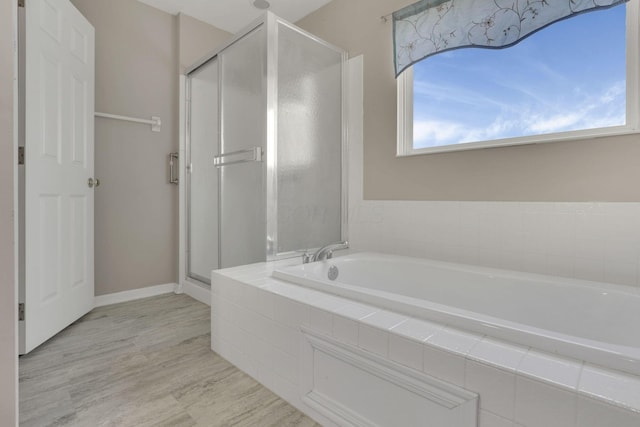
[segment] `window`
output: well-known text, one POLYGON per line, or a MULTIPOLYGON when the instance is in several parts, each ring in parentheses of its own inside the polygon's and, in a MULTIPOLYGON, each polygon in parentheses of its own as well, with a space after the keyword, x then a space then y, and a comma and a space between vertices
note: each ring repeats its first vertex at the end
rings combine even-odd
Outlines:
POLYGON ((638 132, 638 51, 640 47, 638 31, 639 21, 638 2, 630 1, 627 5, 575 16, 548 26, 509 48, 499 49, 466 48, 440 53, 418 63, 404 72, 398 79, 398 156, 583 138, 638 132))

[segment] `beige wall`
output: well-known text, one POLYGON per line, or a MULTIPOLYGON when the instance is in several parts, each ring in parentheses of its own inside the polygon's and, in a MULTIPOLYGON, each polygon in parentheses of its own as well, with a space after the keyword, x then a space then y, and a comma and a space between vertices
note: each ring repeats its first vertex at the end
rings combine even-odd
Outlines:
POLYGON ((13 217, 14 193, 13 189, 14 183, 14 60, 13 52, 14 28, 16 16, 14 7, 17 2, 1 1, 0 6, 0 200, 0 426, 17 426, 17 385, 16 308, 16 292, 14 271, 14 226, 13 217))
POLYGON ((158 116, 162 119, 162 132, 152 132, 150 126, 100 118, 96 118, 95 133, 95 172, 101 183, 95 195, 95 274, 96 296, 160 284, 177 282, 178 248, 178 187, 168 183, 167 158, 169 152, 178 152, 178 73, 181 57, 188 61, 195 55, 200 56, 216 47, 215 40, 224 32, 214 29, 207 31, 205 24, 188 17, 176 17, 133 0, 71 0, 96 29, 96 111, 143 118, 158 116), (184 54, 179 46, 181 33, 189 48, 184 54))
POLYGON ((392 65, 392 22, 383 23, 380 17, 413 2, 413 0, 335 0, 296 24, 332 43, 345 48, 351 56, 364 54, 364 199, 531 201, 640 201, 640 192, 637 184, 640 180, 640 136, 611 137, 594 140, 520 146, 396 158, 396 87, 392 65))
POLYGON ((71 0, 81 12, 92 24, 96 32, 96 111, 143 118, 158 116, 162 119, 161 133, 152 132, 150 126, 100 118, 95 119, 95 173, 101 183, 95 194, 95 276, 96 296, 152 285, 175 282, 177 275, 177 187, 167 183, 167 154, 177 150, 177 82, 176 27, 174 17, 133 0, 96 1, 92 0, 71 0))
POLYGON ((179 64, 179 72, 184 73, 185 69, 232 37, 232 34, 212 26, 187 15, 179 14, 177 17, 178 22, 179 64))
MULTIPOLYGON (((177 121, 178 19, 133 0, 112 0, 105 2, 86 0, 72 0, 76 6, 96 28, 96 111, 144 117, 159 115, 163 121, 162 133, 153 133, 145 126, 96 119, 96 174, 101 180, 101 186, 96 194, 96 295, 177 281, 177 188, 166 183, 166 154, 177 149, 177 121)), ((17 397, 16 296, 14 269, 13 187, 14 183, 13 92, 13 56, 14 2, 2 1, 0 5, 0 163, 0 312, 0 426, 17 426, 17 397)), ((180 57, 190 61, 216 48, 216 37, 225 39, 229 34, 216 29, 208 30, 198 20, 183 18, 182 30, 189 34, 183 38, 193 43, 180 57), (198 27, 190 31, 192 24, 198 27)))

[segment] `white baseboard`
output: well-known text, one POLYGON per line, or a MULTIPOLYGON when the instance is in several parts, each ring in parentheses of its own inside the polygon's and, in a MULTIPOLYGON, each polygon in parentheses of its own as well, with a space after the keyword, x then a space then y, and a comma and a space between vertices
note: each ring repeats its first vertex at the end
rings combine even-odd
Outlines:
POLYGON ((178 286, 176 283, 168 283, 125 291, 113 293, 105 295, 96 296, 94 300, 94 306, 97 307, 135 300, 148 297, 174 292, 178 286))
POLYGON ((182 283, 182 292, 199 301, 209 306, 211 305, 211 295, 210 288, 204 285, 202 285, 186 280, 182 283))

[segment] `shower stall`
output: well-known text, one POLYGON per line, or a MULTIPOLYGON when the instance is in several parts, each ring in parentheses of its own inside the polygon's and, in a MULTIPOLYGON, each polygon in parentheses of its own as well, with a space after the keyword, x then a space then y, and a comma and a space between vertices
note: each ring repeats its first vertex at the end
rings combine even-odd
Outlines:
POLYGON ((181 149, 181 280, 191 280, 209 284, 211 270, 300 255, 330 243, 346 240, 346 120, 343 105, 346 53, 268 12, 220 49, 203 58, 187 70, 182 89, 185 103, 183 117, 185 132, 181 149))

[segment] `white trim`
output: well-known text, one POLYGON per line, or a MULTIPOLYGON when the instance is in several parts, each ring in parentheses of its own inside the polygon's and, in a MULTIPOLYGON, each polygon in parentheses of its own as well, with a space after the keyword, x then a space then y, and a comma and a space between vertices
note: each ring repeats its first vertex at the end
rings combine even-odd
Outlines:
POLYGON ((131 290, 96 296, 94 300, 94 307, 98 307, 140 299, 174 292, 179 285, 175 283, 167 283, 158 285, 135 289, 131 290))
POLYGON ((626 96, 626 125, 601 128, 578 130, 525 136, 464 143, 415 149, 413 147, 413 67, 408 67, 397 79, 397 157, 401 157, 417 155, 519 145, 547 143, 566 141, 592 139, 603 137, 636 134, 640 134, 640 85, 638 81, 640 77, 640 55, 638 51, 640 44, 640 7, 637 2, 627 2, 626 8, 626 35, 627 41, 626 58, 627 66, 626 85, 627 89, 626 96))
POLYGON ((186 115, 187 104, 186 76, 180 74, 179 79, 179 155, 178 159, 179 169, 179 177, 178 181, 179 193, 179 247, 178 251, 179 265, 179 283, 175 293, 183 293, 182 287, 186 277, 186 201, 185 197, 186 185, 186 115))
POLYGON ((413 66, 406 69, 397 79, 397 156, 404 156, 413 153, 413 66))
POLYGON ((351 83, 350 79, 350 75, 352 71, 348 64, 349 59, 347 51, 342 51, 342 79, 341 98, 342 120, 341 169, 341 189, 342 193, 341 202, 341 241, 345 242, 349 240, 349 168, 350 160, 349 156, 350 124, 351 119, 350 114, 351 110, 349 105, 351 93, 350 88, 351 83))
MULTIPOLYGON (((612 127, 544 134, 510 138, 456 144, 416 149, 412 148, 412 139, 403 144, 408 146, 406 152, 397 152, 396 156, 399 157, 446 152, 451 152, 500 147, 533 144, 544 144, 564 141, 587 140, 605 137, 639 134, 640 130, 626 126, 612 127)), ((633 121, 632 116, 628 120, 633 121)))
POLYGON ((358 204, 363 200, 362 171, 363 160, 362 151, 363 127, 363 113, 364 109, 363 92, 363 54, 359 56, 349 59, 345 65, 348 70, 348 74, 349 84, 346 105, 349 110, 348 114, 350 119, 348 124, 349 144, 347 158, 349 165, 346 178, 345 178, 349 185, 348 194, 348 209, 350 214, 348 220, 352 220, 354 215, 358 209, 358 204))
POLYGON ((186 279, 183 283, 182 288, 182 292, 191 297, 209 306, 211 305, 211 293, 210 289, 204 285, 199 284, 186 279))
POLYGON ((627 56, 627 77, 626 81, 627 89, 627 125, 635 128, 636 130, 640 128, 640 86, 638 81, 640 78, 640 54, 638 51, 640 48, 640 7, 639 2, 630 2, 627 2, 626 18, 627 56), (635 41, 634 46, 629 47, 629 40, 635 41))
MULTIPOLYGON (((351 376, 351 372, 358 372, 383 380, 389 394, 398 389, 406 391, 421 401, 421 405, 428 405, 436 418, 441 420, 444 413, 448 420, 456 419, 460 425, 476 425, 476 420, 478 405, 478 394, 409 368, 369 352, 315 332, 305 326, 301 326, 302 338, 301 370, 300 389, 302 400, 306 405, 338 424, 359 427, 374 427, 378 425, 368 419, 368 414, 359 414, 356 408, 349 407, 349 402, 345 402, 325 393, 339 386, 339 382, 316 365, 316 353, 322 353, 330 358, 344 363, 347 369, 340 373, 351 376), (323 377, 321 382, 334 384, 322 386, 323 390, 318 390, 317 377, 323 377)), ((371 395, 374 405, 377 397, 371 395)), ((358 379, 357 374, 348 380, 358 379)), ((404 423, 400 419, 399 426, 404 423)))
MULTIPOLYGON (((18 217, 22 214, 19 210, 18 192, 19 188, 18 164, 19 126, 19 70, 18 66, 19 62, 18 7, 18 2, 14 1, 12 8, 12 26, 13 50, 12 54, 13 68, 13 97, 12 101, 13 105, 13 128, 12 132, 13 142, 13 202, 14 214, 13 218, 14 234, 14 267, 13 306, 15 311, 13 313, 13 347, 15 352, 13 372, 14 372, 13 385, 13 399, 14 403, 13 414, 13 425, 17 427, 19 423, 19 360, 18 355, 20 348, 20 331, 17 313, 17 309, 19 301, 19 264, 21 259, 19 253, 19 222, 18 217)), ((7 294, 3 293, 3 297, 7 294)))

